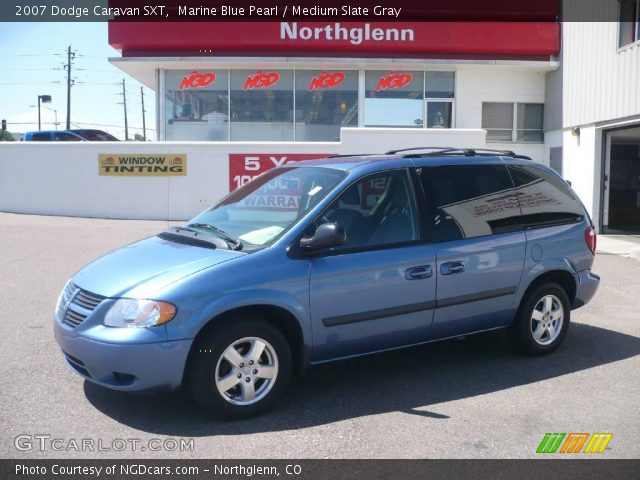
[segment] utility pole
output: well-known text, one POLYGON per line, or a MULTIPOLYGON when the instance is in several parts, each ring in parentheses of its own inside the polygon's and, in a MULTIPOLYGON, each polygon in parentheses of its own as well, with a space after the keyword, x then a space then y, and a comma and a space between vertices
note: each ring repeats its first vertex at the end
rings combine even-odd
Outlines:
POLYGON ((75 52, 72 52, 70 45, 67 51, 67 62, 64 66, 67 72, 67 106, 66 129, 68 130, 70 129, 71 117, 71 89, 73 81, 72 81, 71 77, 72 61, 75 57, 75 52))
POLYGON ((127 141, 129 140, 128 131, 127 111, 126 96, 126 87, 125 78, 123 78, 122 83, 123 107, 124 105, 124 114, 125 136, 125 140, 127 141))
POLYGON ((145 118, 144 97, 144 93, 142 85, 140 88, 141 96, 142 116, 143 136, 143 140, 146 141, 146 122, 145 118))

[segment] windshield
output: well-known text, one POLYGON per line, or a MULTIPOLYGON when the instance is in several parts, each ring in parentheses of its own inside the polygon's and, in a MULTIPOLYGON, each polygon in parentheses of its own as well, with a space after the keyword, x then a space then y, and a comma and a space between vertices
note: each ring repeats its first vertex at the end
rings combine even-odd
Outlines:
POLYGON ((204 233, 220 236, 242 245, 245 251, 263 247, 269 244, 291 227, 330 192, 347 175, 342 171, 320 167, 282 167, 268 171, 229 195, 218 204, 192 219, 187 225, 204 233))

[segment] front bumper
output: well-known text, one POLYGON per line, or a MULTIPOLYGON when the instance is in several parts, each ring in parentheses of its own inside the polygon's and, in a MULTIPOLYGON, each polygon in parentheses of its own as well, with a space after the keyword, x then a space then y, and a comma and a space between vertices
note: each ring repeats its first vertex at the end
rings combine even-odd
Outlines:
POLYGON ((55 337, 63 352, 66 362, 71 369, 90 381, 111 389, 126 391, 142 391, 175 390, 181 387, 185 364, 193 340, 184 340, 149 343, 106 343, 80 336, 55 320, 55 337))
POLYGON ((571 307, 573 310, 583 306, 591 300, 595 294, 599 285, 600 277, 589 270, 576 273, 576 295, 571 307))

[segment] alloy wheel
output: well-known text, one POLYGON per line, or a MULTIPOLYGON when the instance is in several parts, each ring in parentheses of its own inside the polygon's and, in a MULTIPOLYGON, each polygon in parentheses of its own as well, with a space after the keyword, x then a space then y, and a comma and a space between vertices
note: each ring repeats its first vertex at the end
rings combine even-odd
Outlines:
POLYGON ((226 401, 232 404, 245 406, 254 404, 266 397, 273 387, 276 381, 278 373, 278 358, 275 350, 271 344, 265 340, 257 337, 246 337, 234 342, 226 348, 217 363, 215 371, 215 383, 218 391, 226 401))
POLYGON ((550 294, 541 298, 536 304, 532 312, 530 324, 531 333, 535 342, 541 345, 548 345, 554 342, 562 330, 564 318, 564 311, 562 303, 557 296, 550 294))

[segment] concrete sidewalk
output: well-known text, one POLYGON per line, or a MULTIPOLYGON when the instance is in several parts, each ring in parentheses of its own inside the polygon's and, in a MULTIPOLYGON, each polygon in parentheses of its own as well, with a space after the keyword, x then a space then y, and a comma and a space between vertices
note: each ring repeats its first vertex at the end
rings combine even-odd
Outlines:
POLYGON ((602 253, 619 255, 629 257, 640 260, 640 235, 600 234, 597 238, 597 252, 602 253))

